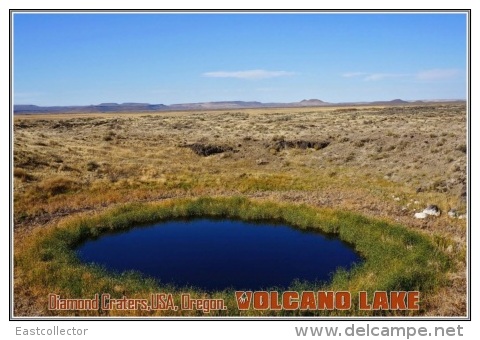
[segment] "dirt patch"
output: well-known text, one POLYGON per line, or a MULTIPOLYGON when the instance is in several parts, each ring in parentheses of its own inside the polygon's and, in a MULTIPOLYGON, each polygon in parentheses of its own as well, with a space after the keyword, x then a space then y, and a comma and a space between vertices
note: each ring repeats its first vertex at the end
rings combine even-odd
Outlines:
POLYGON ((272 148, 278 151, 288 148, 307 149, 311 148, 317 150, 325 148, 330 145, 331 142, 327 140, 318 141, 312 140, 286 140, 283 139, 274 141, 273 145, 267 145, 268 148, 272 149, 272 148))
POLYGON ((193 143, 195 144, 191 144, 183 145, 183 147, 185 147, 190 148, 194 153, 200 156, 206 157, 211 155, 216 154, 222 153, 228 151, 233 151, 233 148, 229 146, 221 145, 207 144, 197 143, 193 143))

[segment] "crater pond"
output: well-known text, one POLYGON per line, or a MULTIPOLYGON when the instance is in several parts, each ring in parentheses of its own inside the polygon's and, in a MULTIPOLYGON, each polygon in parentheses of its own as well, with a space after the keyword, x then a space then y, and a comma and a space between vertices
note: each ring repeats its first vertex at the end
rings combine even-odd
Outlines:
POLYGON ((79 246, 75 251, 82 262, 99 264, 110 271, 119 273, 125 271, 134 270, 157 280, 162 283, 173 284, 179 287, 192 286, 211 291, 229 288, 240 290, 260 290, 274 287, 287 288, 294 280, 307 281, 328 281, 339 266, 347 270, 362 259, 350 246, 338 239, 310 230, 304 231, 281 224, 208 219, 165 221, 148 226, 137 227, 120 233, 105 234, 93 240, 89 240, 79 246))

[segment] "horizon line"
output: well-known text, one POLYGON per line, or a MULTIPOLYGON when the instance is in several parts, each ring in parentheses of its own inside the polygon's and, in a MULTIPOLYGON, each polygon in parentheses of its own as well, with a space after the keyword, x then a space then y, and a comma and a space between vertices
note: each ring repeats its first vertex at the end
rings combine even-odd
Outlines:
POLYGON ((31 103, 13 103, 13 106, 25 106, 48 107, 70 107, 75 106, 79 107, 98 106, 102 106, 141 105, 165 105, 163 106, 182 105, 204 104, 213 103, 233 103, 237 102, 242 103, 276 104, 292 104, 311 101, 320 101, 325 104, 346 104, 382 102, 402 101, 411 103, 418 102, 437 102, 460 101, 467 101, 467 98, 443 98, 421 99, 401 99, 403 98, 368 100, 347 101, 333 102, 326 101, 316 98, 312 98, 308 99, 303 99, 298 101, 288 102, 278 102, 274 101, 264 102, 256 100, 223 100, 209 101, 187 102, 174 103, 170 104, 145 102, 136 102, 128 101, 120 103, 116 102, 103 102, 96 104, 72 104, 60 105, 56 104, 42 105, 31 103))

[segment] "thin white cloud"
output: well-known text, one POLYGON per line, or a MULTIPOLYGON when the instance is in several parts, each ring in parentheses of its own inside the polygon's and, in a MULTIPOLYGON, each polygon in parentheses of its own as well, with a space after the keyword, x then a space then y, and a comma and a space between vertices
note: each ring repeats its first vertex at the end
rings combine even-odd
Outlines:
POLYGON ((450 79, 460 75, 460 71, 457 69, 433 69, 429 70, 421 71, 416 74, 416 78, 419 80, 430 81, 441 80, 450 79))
POLYGON ((408 74, 386 73, 377 73, 357 72, 348 72, 342 74, 342 77, 347 78, 361 78, 365 81, 377 81, 382 80, 388 78, 405 77, 410 75, 408 74))
POLYGON ((202 75, 206 77, 219 78, 226 78, 249 79, 263 79, 294 75, 294 72, 280 71, 270 71, 258 69, 258 70, 233 71, 223 71, 207 72, 202 75))
POLYGON ((375 74, 370 74, 363 79, 366 81, 377 81, 382 80, 388 78, 393 78, 406 77, 410 75, 408 74, 404 74, 384 73, 373 73, 375 74))
POLYGON ((342 77, 348 78, 364 76, 364 75, 368 75, 367 74, 366 72, 348 72, 343 74, 342 73, 342 77))
POLYGON ((457 69, 432 69, 430 70, 426 70, 415 73, 377 73, 357 72, 353 72, 343 73, 341 77, 348 78, 355 78, 355 77, 363 79, 365 81, 380 81, 385 79, 394 78, 400 78, 404 77, 423 81, 433 81, 451 79, 456 77, 460 75, 461 71, 457 69))

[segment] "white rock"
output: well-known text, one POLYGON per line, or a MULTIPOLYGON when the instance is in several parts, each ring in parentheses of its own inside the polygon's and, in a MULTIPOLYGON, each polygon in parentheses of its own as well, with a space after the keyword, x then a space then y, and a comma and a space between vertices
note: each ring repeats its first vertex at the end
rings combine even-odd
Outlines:
POLYGON ((424 213, 428 215, 436 216, 440 216, 441 213, 439 208, 435 205, 431 205, 429 206, 423 210, 423 214, 424 213))
POLYGON ((448 216, 452 218, 456 218, 457 217, 457 213, 456 210, 449 210, 447 214, 448 214, 448 216))
POLYGON ((418 212, 420 213, 415 213, 414 217, 418 219, 423 219, 427 218, 428 215, 424 212, 418 212))

